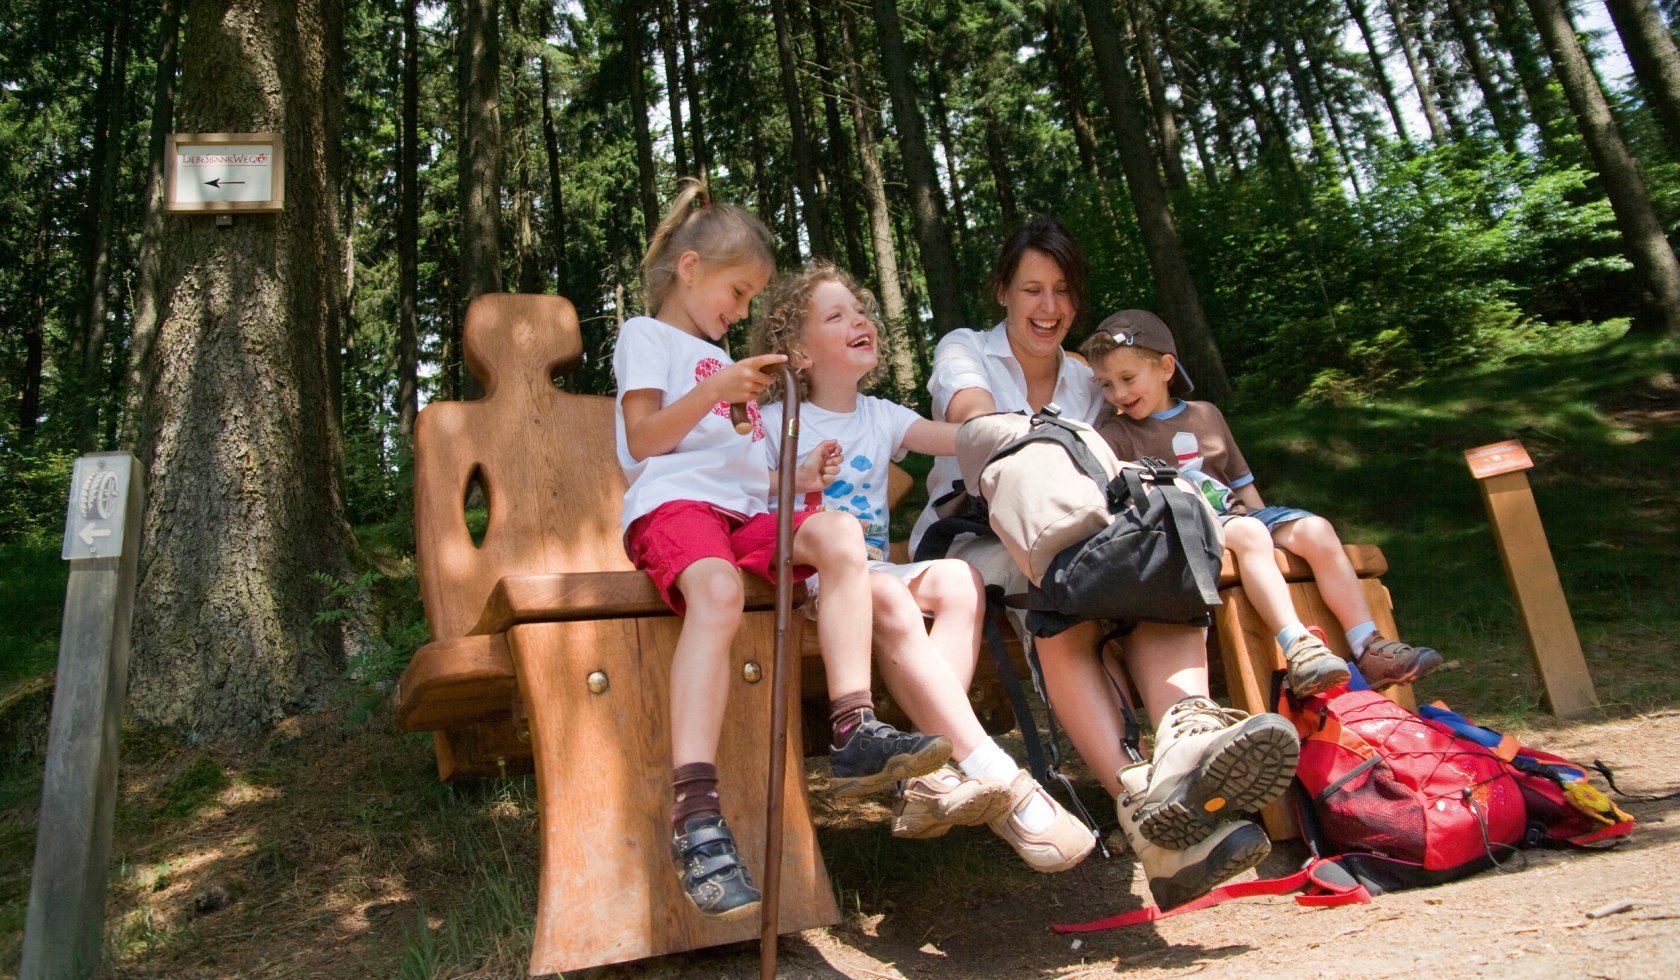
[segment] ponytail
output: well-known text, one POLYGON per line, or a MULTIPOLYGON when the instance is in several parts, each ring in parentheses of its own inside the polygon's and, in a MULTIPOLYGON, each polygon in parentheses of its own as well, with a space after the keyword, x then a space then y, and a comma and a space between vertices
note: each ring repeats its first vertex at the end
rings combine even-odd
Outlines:
POLYGON ((679 182, 678 191, 667 213, 654 232, 642 264, 644 303, 648 312, 656 314, 675 280, 678 261, 685 252, 694 251, 705 264, 726 266, 755 261, 774 269, 774 247, 769 231, 756 216, 737 206, 713 201, 703 180, 686 176, 679 182))

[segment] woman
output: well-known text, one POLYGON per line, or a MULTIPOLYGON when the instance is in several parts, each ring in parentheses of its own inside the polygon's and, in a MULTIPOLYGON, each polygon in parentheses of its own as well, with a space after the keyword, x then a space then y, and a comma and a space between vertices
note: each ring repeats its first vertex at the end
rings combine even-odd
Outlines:
MULTIPOLYGON (((1256 809, 1281 794, 1293 772, 1299 747, 1292 727, 1276 714, 1250 717, 1209 700, 1204 628, 1141 621, 1123 638, 1121 659, 1157 732, 1151 762, 1133 764, 1122 748, 1123 715, 1113 667, 1097 649, 1099 624, 1088 621, 1035 642, 1050 702, 1075 748, 1117 802, 1121 826, 1145 868, 1156 902, 1166 909, 1186 902, 1264 859, 1270 845, 1262 829, 1246 821, 1219 822, 1222 816, 1256 809)), ((1083 307, 1087 266, 1075 241, 1057 221, 1033 218, 1003 245, 990 282, 1004 319, 990 331, 954 330, 940 341, 928 385, 935 417, 958 423, 992 411, 1037 411, 1053 401, 1065 417, 1092 423, 1104 405, 1087 366, 1061 349, 1083 307)), ((988 584, 1024 592, 1025 579, 995 539, 959 539, 950 552, 975 564, 988 584)), ((912 552, 935 517, 930 503, 944 496, 958 477, 956 460, 938 458, 928 478, 930 506, 921 514, 911 535, 912 552)))

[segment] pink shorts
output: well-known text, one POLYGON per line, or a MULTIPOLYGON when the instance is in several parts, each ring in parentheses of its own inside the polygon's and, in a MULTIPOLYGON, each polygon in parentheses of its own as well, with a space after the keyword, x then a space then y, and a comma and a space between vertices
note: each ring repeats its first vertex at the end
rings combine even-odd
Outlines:
MULTIPOLYGON (((665 503, 634 521, 625 533, 626 550, 635 567, 649 574, 664 600, 679 616, 685 613, 685 604, 675 581, 695 561, 711 557, 724 558, 739 568, 775 583, 776 514, 760 513, 749 518, 705 502, 680 500, 665 503)), ((794 565, 794 582, 802 582, 815 571, 810 566, 794 565)), ((793 525, 796 529, 812 512, 801 511, 793 514, 793 525)))

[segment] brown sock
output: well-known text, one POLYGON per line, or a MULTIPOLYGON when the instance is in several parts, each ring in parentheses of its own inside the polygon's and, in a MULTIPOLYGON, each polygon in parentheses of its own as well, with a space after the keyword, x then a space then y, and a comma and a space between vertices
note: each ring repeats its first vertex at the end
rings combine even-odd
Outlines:
POLYGON ((674 768, 672 779, 674 802, 671 814, 671 824, 679 830, 687 820, 701 816, 721 816, 718 795, 718 783, 716 766, 710 763, 691 763, 674 768))
POLYGON ((866 710, 873 711, 873 703, 871 691, 865 690, 842 695, 830 701, 830 722, 833 739, 832 744, 836 746, 844 746, 850 739, 853 732, 862 721, 862 712, 866 710))

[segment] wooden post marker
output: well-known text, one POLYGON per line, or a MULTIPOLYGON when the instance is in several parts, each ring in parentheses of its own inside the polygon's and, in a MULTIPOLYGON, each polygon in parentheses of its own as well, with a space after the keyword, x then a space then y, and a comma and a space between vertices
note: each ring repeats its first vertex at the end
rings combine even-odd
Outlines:
POLYGON ((1574 717, 1593 711, 1599 704, 1525 471, 1534 465, 1521 442, 1510 440, 1464 451, 1472 475, 1477 478, 1527 643, 1549 707, 1558 717, 1574 717))
POLYGON ((116 789, 118 741, 126 683, 143 495, 140 466, 128 453, 102 453, 79 457, 74 465, 63 555, 70 562, 37 839, 20 974, 26 980, 52 980, 93 975, 99 964, 116 789))

